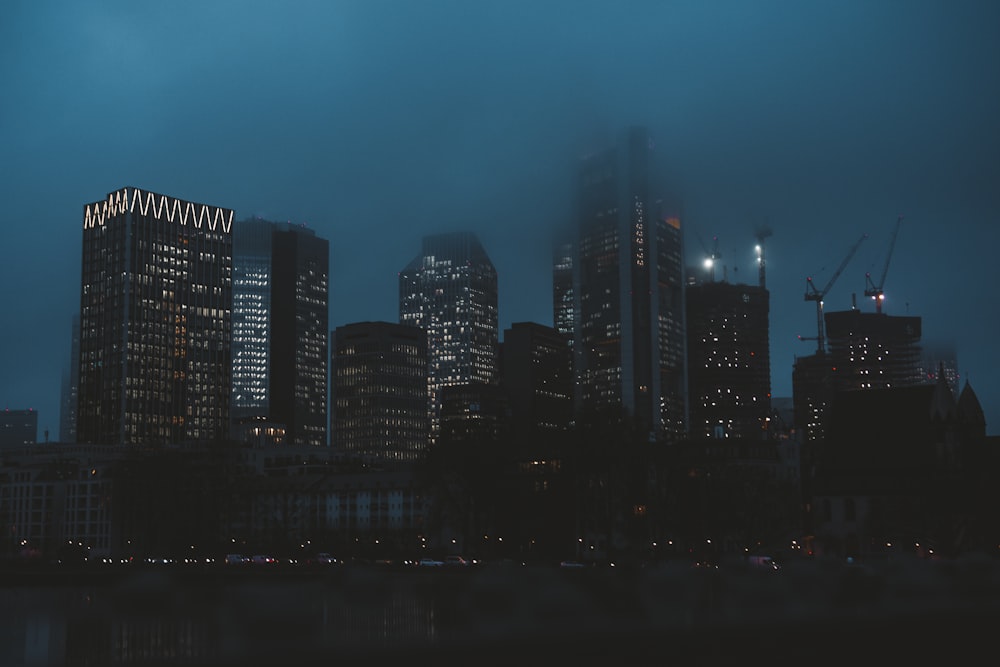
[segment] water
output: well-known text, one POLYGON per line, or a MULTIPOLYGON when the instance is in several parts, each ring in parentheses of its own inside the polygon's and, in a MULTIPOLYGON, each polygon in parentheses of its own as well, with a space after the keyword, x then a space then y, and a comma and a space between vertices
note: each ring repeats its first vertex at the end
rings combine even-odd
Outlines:
POLYGON ((956 650, 984 647, 1000 614, 1000 569, 992 564, 939 570, 901 568, 881 571, 815 565, 773 573, 702 571, 683 566, 638 570, 530 568, 515 567, 424 571, 345 565, 321 573, 248 571, 235 577, 218 571, 152 569, 83 576, 62 573, 22 578, 8 575, 0 589, 0 666, 5 667, 92 665, 249 665, 446 664, 538 664, 557 657, 578 664, 688 664, 749 659, 759 650, 821 653, 812 659, 852 657, 853 642, 883 645, 896 661, 911 645, 914 658, 955 657, 956 650), (915 640, 950 636, 948 644, 917 646, 915 640))

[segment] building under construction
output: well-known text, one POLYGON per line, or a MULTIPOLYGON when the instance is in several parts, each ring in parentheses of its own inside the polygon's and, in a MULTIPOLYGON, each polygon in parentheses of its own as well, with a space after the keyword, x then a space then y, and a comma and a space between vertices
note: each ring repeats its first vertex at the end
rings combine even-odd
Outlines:
POLYGON ((826 313, 825 319, 833 386, 836 391, 912 386, 922 383, 921 370, 921 318, 916 316, 892 316, 881 313, 864 313, 856 309, 826 313))
POLYGON ((769 292, 761 286, 720 282, 711 282, 687 287, 686 298, 690 427, 692 437, 738 437, 756 439, 766 438, 770 408, 769 305, 769 292))

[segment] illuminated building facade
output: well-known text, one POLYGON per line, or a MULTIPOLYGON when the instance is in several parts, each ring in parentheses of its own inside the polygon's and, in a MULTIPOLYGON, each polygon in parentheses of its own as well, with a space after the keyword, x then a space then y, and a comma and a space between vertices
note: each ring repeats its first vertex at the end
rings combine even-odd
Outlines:
POLYGON ((329 264, 329 242, 303 226, 253 219, 236 222, 233 231, 233 354, 232 411, 234 430, 241 439, 259 442, 262 436, 272 444, 327 445, 328 282, 329 264))
POLYGON ((575 319, 574 312, 573 274, 573 244, 571 239, 560 237, 554 245, 553 252, 553 319, 554 327, 558 332, 566 335, 571 346, 575 319))
POLYGON ((643 127, 631 127, 617 145, 583 159, 579 174, 579 222, 574 259, 574 339, 577 409, 585 413, 628 414, 640 429, 669 439, 682 436, 685 428, 684 369, 685 365, 682 242, 680 222, 655 195, 656 178, 653 143, 643 127))
POLYGON ((332 333, 330 446, 337 452, 370 460, 397 461, 413 461, 422 458, 427 449, 429 433, 427 367, 427 337, 424 330, 414 326, 387 322, 361 322, 340 326, 332 333))
POLYGON ((708 282, 688 287, 686 297, 690 437, 761 439, 768 435, 770 410, 769 311, 769 292, 763 287, 723 282, 708 282))
POLYGON ((130 187, 110 193, 107 198, 84 206, 80 314, 80 358, 77 426, 78 443, 153 445, 187 442, 219 441, 228 438, 231 373, 230 338, 232 291, 232 210, 183 200, 130 187))
POLYGON ((496 270, 476 235, 470 232, 456 232, 423 237, 422 250, 399 274, 399 322, 423 328, 427 334, 429 407, 432 444, 438 432, 441 400, 440 389, 445 386, 475 382, 496 385, 498 374, 498 283, 496 270))

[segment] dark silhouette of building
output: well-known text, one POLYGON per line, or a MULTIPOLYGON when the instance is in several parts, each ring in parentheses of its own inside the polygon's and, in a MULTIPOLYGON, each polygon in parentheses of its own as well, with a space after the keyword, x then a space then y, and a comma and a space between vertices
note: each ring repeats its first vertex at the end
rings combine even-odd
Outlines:
POLYGON ((449 385, 442 388, 441 425, 440 442, 445 445, 454 445, 475 447, 495 445, 505 443, 510 431, 510 409, 507 395, 501 386, 476 382, 458 385, 449 385))
POLYGON ((74 314, 72 321, 70 354, 68 367, 64 367, 61 384, 59 441, 69 443, 76 442, 76 424, 78 404, 79 378, 79 369, 80 325, 79 314, 74 314))
POLYGON ((801 432, 803 442, 814 442, 824 439, 828 411, 834 395, 832 362, 828 354, 824 352, 795 358, 792 375, 793 397, 793 411, 795 428, 801 432))
POLYGON ((763 287, 723 282, 708 282, 687 287, 686 297, 689 405, 689 422, 692 437, 762 439, 768 436, 770 411, 769 292, 763 287))
POLYGON ((501 382, 509 398, 512 430, 518 439, 540 437, 568 429, 572 423, 573 409, 573 385, 569 337, 554 328, 531 322, 519 322, 506 329, 501 347, 501 382))
POLYGON ((109 194, 105 200, 84 205, 80 315, 80 356, 77 440, 82 443, 154 445, 190 441, 218 441, 228 437, 231 377, 230 336, 232 293, 232 209, 190 202, 128 186, 109 194))
POLYGON ((967 382, 957 402, 943 375, 935 383, 837 393, 831 410, 828 434, 817 455, 812 504, 819 550, 846 555, 909 553, 952 555, 966 550, 996 549, 996 456, 985 435, 985 422, 979 402, 967 382))
POLYGON ((399 273, 399 323, 420 327, 426 331, 429 360, 428 364, 429 410, 431 421, 431 442, 435 441, 440 425, 441 388, 452 385, 474 383, 496 384, 498 380, 498 286, 496 270, 475 234, 468 232, 454 232, 423 237, 421 252, 399 273))
POLYGON ((682 244, 680 223, 657 197, 659 185, 652 140, 643 127, 630 127, 616 145, 582 159, 579 172, 578 222, 573 265, 575 373, 578 377, 576 407, 580 413, 621 415, 635 421, 643 433, 677 436, 684 432, 684 329, 682 244))
POLYGON ((12 410, 6 407, 0 414, 0 448, 13 448, 36 444, 37 440, 38 418, 38 412, 33 409, 18 409, 12 410))
POLYGON ((331 446, 339 453, 373 460, 410 461, 422 458, 426 453, 428 442, 427 336, 424 330, 414 326, 387 322, 359 322, 338 327, 332 334, 331 382, 331 446))
POLYGON ((262 426, 283 430, 285 444, 327 445, 329 242, 304 226, 252 219, 237 222, 233 229, 233 278, 232 345, 233 360, 232 413, 236 438, 243 440, 257 434, 262 426))

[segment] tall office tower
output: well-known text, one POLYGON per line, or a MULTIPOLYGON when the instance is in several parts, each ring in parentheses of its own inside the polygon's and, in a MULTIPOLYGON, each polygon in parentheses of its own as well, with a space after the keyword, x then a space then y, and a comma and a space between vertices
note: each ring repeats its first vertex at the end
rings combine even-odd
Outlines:
POLYGON ((284 442, 293 445, 327 446, 329 242, 303 226, 253 219, 237 222, 233 229, 233 370, 232 405, 234 428, 241 438, 257 432, 263 424, 283 431, 284 442))
POLYGON ((571 353, 567 336, 554 328, 531 322, 519 322, 506 329, 501 347, 501 382, 508 395, 512 429, 518 440, 565 430, 570 426, 573 414, 573 387, 571 353))
POLYGON ((428 426, 427 337, 424 330, 414 326, 387 322, 359 322, 338 327, 332 335, 331 380, 331 447, 339 452, 374 460, 411 461, 420 459, 427 451, 429 432, 428 426))
POLYGON ((189 202, 127 186, 109 194, 105 200, 84 205, 80 327, 80 360, 77 441, 83 443, 151 445, 222 440, 228 437, 230 392, 230 327, 232 292, 232 209, 189 202))
POLYGON ((680 221, 655 196, 658 184, 652 141, 643 127, 631 127, 618 145, 583 159, 579 176, 579 222, 574 261, 575 328, 574 338, 577 409, 583 413, 622 412, 632 417, 640 430, 670 438, 682 437, 685 428, 684 379, 685 371, 682 242, 680 221))
POLYGON ((881 313, 865 313, 857 309, 825 313, 824 318, 835 391, 911 386, 922 382, 920 365, 921 357, 921 318, 916 316, 892 316, 881 313))
POLYGON ((19 447, 36 444, 37 440, 37 434, 38 412, 32 409, 18 409, 12 410, 8 408, 0 411, 0 449, 19 447))
POLYGON ((556 330, 567 337, 569 345, 572 346, 572 339, 574 328, 573 258, 574 246, 572 239, 564 235, 560 235, 554 243, 553 252, 553 325, 556 330))
POLYGON ((686 301, 690 430, 692 437, 700 437, 760 439, 768 435, 770 408, 769 311, 769 292, 763 287, 721 282, 709 282, 687 288, 686 301))
POLYGON ((79 314, 74 314, 72 321, 70 354, 68 367, 64 368, 61 380, 61 394, 59 442, 70 443, 76 442, 76 425, 78 398, 79 376, 80 321, 79 314))
POLYGON ((422 250, 399 274, 399 323, 416 326, 427 331, 429 411, 431 422, 431 444, 435 442, 440 427, 441 387, 475 382, 493 385, 497 383, 498 326, 498 284, 496 270, 475 234, 470 232, 456 232, 423 237, 422 250))

